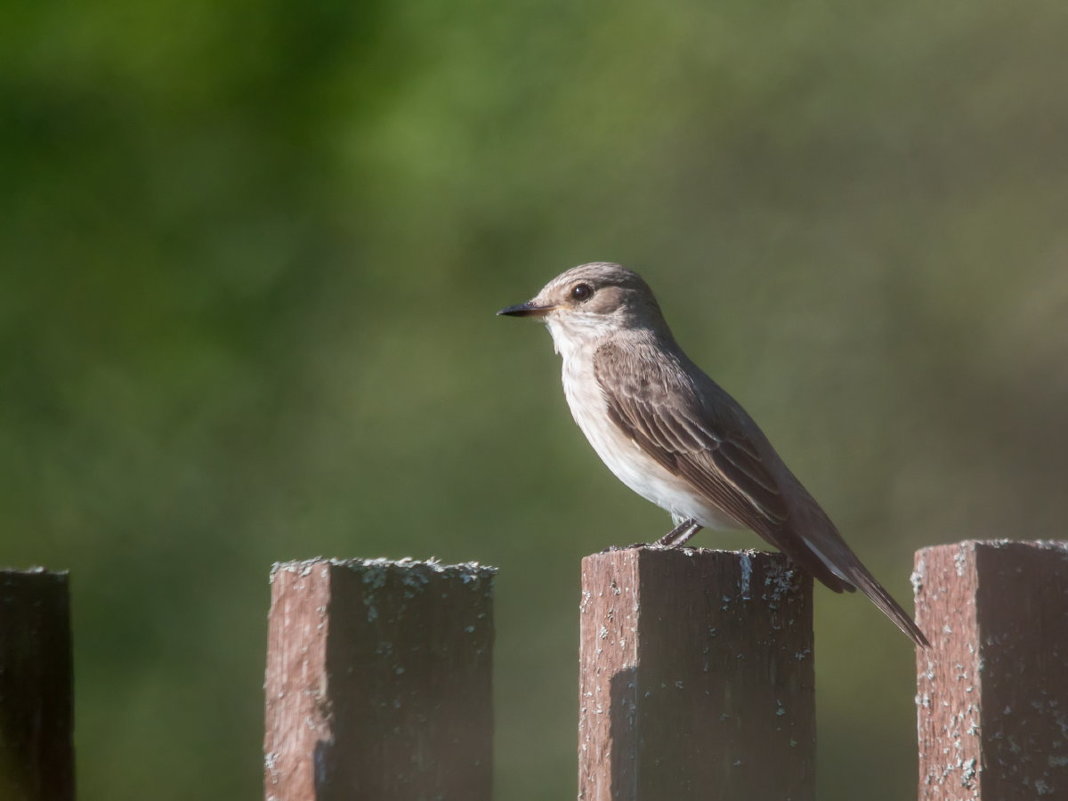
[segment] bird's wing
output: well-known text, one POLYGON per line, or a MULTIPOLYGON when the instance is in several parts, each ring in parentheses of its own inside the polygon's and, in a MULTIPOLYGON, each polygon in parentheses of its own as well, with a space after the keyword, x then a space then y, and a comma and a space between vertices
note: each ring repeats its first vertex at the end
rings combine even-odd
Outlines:
POLYGON ((626 350, 609 342, 598 349, 594 359, 595 374, 612 421, 665 469, 683 478, 739 522, 782 548, 773 533, 787 521, 788 508, 776 481, 763 460, 757 446, 734 421, 723 417, 735 404, 714 404, 702 399, 693 384, 691 376, 677 364, 653 357, 640 346, 626 350))
POLYGON ((681 357, 655 351, 649 344, 624 349, 608 342, 595 352, 594 371, 612 421, 665 469, 685 479, 718 506, 787 555, 802 568, 836 592, 851 591, 858 587, 918 645, 929 645, 924 634, 862 564, 821 508, 781 461, 755 423, 725 391, 690 364, 682 365, 681 357), (777 476, 789 483, 792 499, 784 498, 777 476))

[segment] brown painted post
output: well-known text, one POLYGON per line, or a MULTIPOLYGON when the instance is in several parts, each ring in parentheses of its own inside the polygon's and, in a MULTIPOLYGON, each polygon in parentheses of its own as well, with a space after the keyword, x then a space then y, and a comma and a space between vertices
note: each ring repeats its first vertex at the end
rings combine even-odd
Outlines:
POLYGON ((638 547, 598 553, 583 559, 580 640, 579 798, 585 801, 810 801, 814 796, 815 728, 811 579, 798 573, 781 554, 638 547))
POLYGON ((1068 542, 966 541, 917 551, 914 580, 918 624, 928 634, 933 647, 917 651, 918 677, 919 801, 1052 801, 1068 799, 1068 542))
POLYGON ((489 801, 491 789, 492 727, 491 676, 493 568, 472 564, 446 566, 433 562, 370 560, 315 560, 277 564, 273 568, 266 679, 265 796, 268 801, 395 801, 424 798, 445 801, 489 801))
POLYGON ((33 569, 28 571, 0 570, 0 798, 15 801, 71 801, 74 797, 72 662, 68 573, 33 569))

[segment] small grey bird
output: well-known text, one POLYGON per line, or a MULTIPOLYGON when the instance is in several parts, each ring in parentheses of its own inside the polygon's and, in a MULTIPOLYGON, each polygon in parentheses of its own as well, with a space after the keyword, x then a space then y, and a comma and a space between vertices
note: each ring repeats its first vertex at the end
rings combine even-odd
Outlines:
POLYGON ((759 427, 737 402, 687 357, 676 343, 650 288, 639 275, 617 264, 599 262, 577 266, 552 279, 531 301, 499 310, 498 315, 539 317, 546 323, 562 361, 563 388, 574 419, 604 463, 627 487, 671 513, 675 528, 656 542, 663 546, 681 546, 702 527, 718 530, 751 529, 836 593, 859 589, 920 647, 930 645, 922 631, 859 561, 820 506, 783 462, 759 427))

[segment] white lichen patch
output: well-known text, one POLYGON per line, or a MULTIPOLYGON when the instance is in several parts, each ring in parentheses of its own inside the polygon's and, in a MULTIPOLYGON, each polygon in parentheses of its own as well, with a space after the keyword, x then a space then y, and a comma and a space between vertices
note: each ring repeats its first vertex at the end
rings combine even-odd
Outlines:
POLYGON ((961 769, 961 785, 966 788, 971 787, 976 777, 977 770, 976 768, 977 762, 975 758, 971 758, 963 762, 961 769))
POLYGON ((785 599, 798 588, 797 581, 798 573, 790 564, 776 559, 768 568, 764 581, 764 591, 762 598, 770 602, 769 606, 774 609, 778 603, 785 599))
POLYGON ((283 562, 277 562, 272 564, 270 572, 270 581, 273 582, 276 575, 283 572, 303 577, 309 576, 314 568, 329 563, 329 561, 320 556, 302 560, 283 562))
POLYGON ((748 551, 743 551, 739 553, 740 569, 741 569, 740 580, 741 599, 749 600, 750 583, 753 569, 752 557, 754 552, 748 551))
POLYGON ((962 544, 954 555, 953 558, 956 574, 959 577, 963 577, 967 560, 967 555, 966 548, 969 546, 966 544, 962 544))
POLYGON ((924 584, 926 569, 925 558, 921 555, 916 564, 914 569, 910 575, 910 582, 912 586, 914 594, 918 594, 922 589, 924 584))

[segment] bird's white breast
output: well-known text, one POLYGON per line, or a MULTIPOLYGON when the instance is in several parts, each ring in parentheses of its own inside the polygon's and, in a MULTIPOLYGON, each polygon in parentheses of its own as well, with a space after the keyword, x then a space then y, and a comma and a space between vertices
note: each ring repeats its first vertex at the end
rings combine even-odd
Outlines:
POLYGON ((557 350, 562 358, 562 380, 565 396, 574 419, 600 458, 615 476, 637 494, 666 510, 676 519, 694 519, 706 527, 719 530, 737 529, 738 524, 705 501, 688 482, 665 469, 609 419, 605 398, 594 372, 593 359, 596 348, 594 343, 576 343, 566 335, 560 336, 550 324, 557 350))

